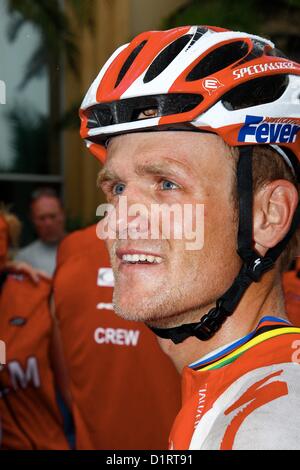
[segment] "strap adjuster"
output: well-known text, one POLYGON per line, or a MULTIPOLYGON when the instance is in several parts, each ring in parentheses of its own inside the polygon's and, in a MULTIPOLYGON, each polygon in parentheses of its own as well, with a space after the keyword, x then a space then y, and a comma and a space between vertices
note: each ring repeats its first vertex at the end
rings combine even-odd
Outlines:
POLYGON ((249 276, 254 282, 258 282, 260 279, 263 273, 269 270, 274 267, 274 263, 273 259, 267 256, 265 257, 255 256, 253 259, 246 263, 246 270, 245 274, 249 276))
POLYGON ((227 312, 222 306, 222 301, 218 300, 216 307, 212 308, 209 312, 202 317, 200 322, 196 324, 193 329, 193 335, 199 339, 203 341, 209 340, 219 330, 226 319, 230 314, 230 312, 227 312))

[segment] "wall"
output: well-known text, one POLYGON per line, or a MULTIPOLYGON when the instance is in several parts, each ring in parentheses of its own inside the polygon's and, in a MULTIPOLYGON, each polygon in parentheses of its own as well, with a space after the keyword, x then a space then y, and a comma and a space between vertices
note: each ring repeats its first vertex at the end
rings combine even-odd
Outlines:
MULTIPOLYGON (((82 31, 80 43, 81 55, 81 77, 75 77, 66 69, 65 74, 65 104, 66 108, 80 102, 86 91, 109 55, 121 44, 128 41, 139 32, 149 29, 156 29, 160 27, 162 19, 180 5, 184 4, 187 0, 94 0, 94 14, 95 26, 93 31, 82 31)), ((85 223, 90 223, 95 217, 96 208, 103 198, 96 186, 96 176, 100 166, 92 156, 86 151, 78 133, 78 129, 66 131, 64 135, 64 152, 65 200, 68 215, 72 218, 79 218, 85 223)))

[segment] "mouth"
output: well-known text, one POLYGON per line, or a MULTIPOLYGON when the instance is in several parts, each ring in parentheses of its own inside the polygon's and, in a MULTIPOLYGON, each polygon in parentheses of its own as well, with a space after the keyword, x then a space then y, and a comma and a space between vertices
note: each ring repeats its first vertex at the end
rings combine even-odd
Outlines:
POLYGON ((116 253, 121 262, 121 265, 146 265, 151 266, 160 264, 163 262, 163 258, 157 254, 146 252, 131 250, 121 250, 116 253))

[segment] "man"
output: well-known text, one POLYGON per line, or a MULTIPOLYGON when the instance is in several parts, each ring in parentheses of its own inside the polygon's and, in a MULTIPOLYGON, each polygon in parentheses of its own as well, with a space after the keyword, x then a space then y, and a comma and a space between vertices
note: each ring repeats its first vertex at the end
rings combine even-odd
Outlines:
POLYGON ((85 229, 77 231, 65 237, 58 250, 57 270, 54 279, 54 296, 56 311, 68 373, 76 435, 76 450, 117 449, 166 449, 168 444, 168 435, 180 406, 180 377, 171 361, 161 350, 153 333, 142 324, 126 321, 116 316, 112 311, 113 276, 104 242, 97 237, 95 224, 85 229))
POLYGON ((55 269, 55 265, 57 248, 59 243, 65 235, 65 216, 62 204, 54 190, 50 188, 42 188, 35 191, 32 195, 30 206, 31 219, 37 234, 38 239, 19 251, 16 257, 17 260, 26 262, 37 268, 47 272, 51 277, 55 269))
POLYGON ((87 94, 81 109, 81 134, 91 151, 105 163, 98 179, 110 205, 99 229, 107 238, 115 280, 114 302, 116 312, 124 318, 143 321, 160 337, 162 346, 183 372, 183 406, 174 424, 170 438, 170 449, 299 449, 300 416, 294 412, 300 405, 299 330, 287 322, 279 274, 293 245, 286 248, 299 223, 299 198, 297 176, 299 172, 299 64, 282 57, 271 42, 257 36, 208 26, 192 27, 187 26, 167 31, 142 33, 130 43, 118 49, 103 67, 87 94), (166 207, 193 208, 192 216, 181 222, 171 213, 169 231, 164 226, 164 217, 154 218, 153 213, 157 205, 166 207), (203 228, 195 213, 204 206, 204 244, 191 250, 188 243, 192 230, 178 238, 179 229, 191 222, 196 235, 203 228), (137 202, 141 208, 139 215, 135 211, 137 202), (129 212, 124 214, 124 199, 129 212))
POLYGON ((7 258, 8 248, 12 240, 14 231, 11 214, 0 212, 0 340, 5 343, 6 357, 5 363, 0 365, 0 419, 2 430, 2 437, 1 448, 15 450, 70 449, 63 430, 63 423, 56 400, 54 373, 52 366, 56 366, 59 372, 61 365, 52 363, 51 353, 55 346, 52 338, 54 328, 48 305, 48 300, 51 288, 51 282, 42 273, 32 268, 28 269, 23 265, 13 264, 7 264, 7 258))

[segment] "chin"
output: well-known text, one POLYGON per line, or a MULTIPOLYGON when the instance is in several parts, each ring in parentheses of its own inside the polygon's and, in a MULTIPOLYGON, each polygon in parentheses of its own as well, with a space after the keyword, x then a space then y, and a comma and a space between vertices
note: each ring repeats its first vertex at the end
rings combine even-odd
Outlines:
POLYGON ((131 300, 128 299, 128 294, 121 297, 114 292, 113 300, 114 308, 115 313, 122 318, 126 320, 133 321, 149 322, 158 320, 162 317, 161 312, 164 311, 160 305, 153 305, 153 298, 154 294, 148 297, 148 301, 139 302, 136 298, 131 298, 131 300))

